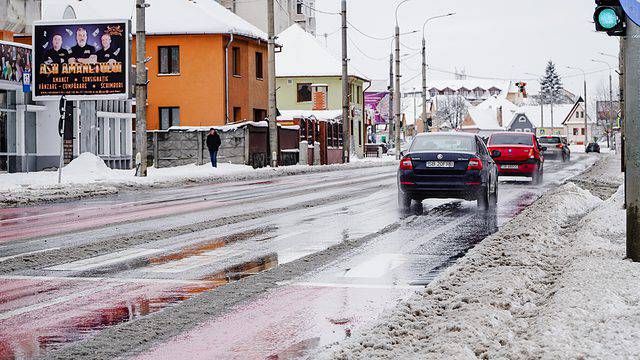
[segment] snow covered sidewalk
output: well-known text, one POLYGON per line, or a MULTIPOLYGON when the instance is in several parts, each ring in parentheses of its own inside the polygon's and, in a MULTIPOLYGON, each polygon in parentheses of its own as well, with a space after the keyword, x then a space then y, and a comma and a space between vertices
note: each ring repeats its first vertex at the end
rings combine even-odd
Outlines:
MULTIPOLYGON (((572 183, 568 183, 544 196, 494 235, 485 240, 423 290, 384 316, 380 323, 343 344, 325 352, 323 357, 343 359, 395 358, 400 359, 462 359, 491 358, 526 359, 589 358, 639 358, 640 352, 640 265, 625 260, 625 212, 622 207, 624 195, 621 189, 606 201, 572 183)), ((608 168, 607 162, 595 165, 608 168)), ((583 176, 581 181, 586 182, 589 176, 583 176)))
POLYGON ((177 186, 187 183, 217 183, 221 182, 265 179, 289 175, 394 165, 398 162, 393 157, 357 159, 352 159, 352 163, 321 166, 305 166, 301 165, 272 168, 255 169, 249 166, 220 163, 218 168, 213 168, 208 164, 200 166, 192 165, 158 169, 150 167, 146 178, 135 177, 135 170, 115 170, 108 168, 100 158, 85 152, 62 169, 62 184, 57 184, 58 173, 49 171, 25 173, 0 174, 0 205, 21 204, 79 198, 116 193, 122 189, 142 189, 152 187, 164 187, 177 186))

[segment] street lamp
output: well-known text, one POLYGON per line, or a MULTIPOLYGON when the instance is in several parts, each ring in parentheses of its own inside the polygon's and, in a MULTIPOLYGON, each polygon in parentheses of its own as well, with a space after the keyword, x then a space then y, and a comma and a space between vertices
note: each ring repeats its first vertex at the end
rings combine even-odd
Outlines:
MULTIPOLYGON (((607 62, 602 60, 592 59, 591 61, 593 62, 606 64, 609 68, 609 100, 608 123, 606 127, 607 135, 607 146, 611 149, 610 138, 610 133, 611 125, 613 122, 612 112, 613 110, 612 87, 612 69, 611 65, 607 62)), ((597 105, 596 108, 597 110, 597 105)))
POLYGON ((395 72, 394 105, 395 110, 396 134, 395 149, 396 147, 396 158, 400 159, 401 146, 400 144, 401 110, 400 87, 400 81, 401 77, 400 70, 400 30, 398 20, 398 13, 400 6, 412 0, 402 0, 395 8, 395 61, 396 65, 395 72))
POLYGON ((436 16, 426 19, 423 25, 422 32, 422 118, 424 125, 424 131, 429 133, 429 128, 428 121, 426 116, 427 112, 426 96, 427 90, 427 84, 426 80, 427 76, 426 50, 426 41, 425 32, 427 23, 433 20, 437 19, 452 16, 456 13, 450 13, 448 14, 440 15, 436 16))
POLYGON ((584 81, 584 96, 585 112, 584 116, 585 134, 585 148, 588 147, 588 124, 587 120, 588 116, 587 95, 586 73, 583 69, 575 67, 567 66, 568 69, 577 70, 582 72, 583 73, 584 81))

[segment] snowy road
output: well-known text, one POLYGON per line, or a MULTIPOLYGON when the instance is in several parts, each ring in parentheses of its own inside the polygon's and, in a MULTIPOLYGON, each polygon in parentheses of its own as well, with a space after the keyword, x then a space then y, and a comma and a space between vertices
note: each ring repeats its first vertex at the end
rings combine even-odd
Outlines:
POLYGON ((25 208, 0 209, 0 358, 31 358, 36 356, 106 358, 122 355, 145 358, 299 358, 313 353, 314 349, 341 340, 413 292, 544 193, 589 166, 596 158, 578 154, 570 164, 548 163, 544 183, 538 187, 522 181, 502 180, 498 209, 490 212, 477 212, 474 203, 457 201, 425 201, 422 207, 414 206, 408 214, 399 213, 395 200, 395 167, 384 167, 292 176, 268 181, 232 183, 126 193, 114 197, 25 208))

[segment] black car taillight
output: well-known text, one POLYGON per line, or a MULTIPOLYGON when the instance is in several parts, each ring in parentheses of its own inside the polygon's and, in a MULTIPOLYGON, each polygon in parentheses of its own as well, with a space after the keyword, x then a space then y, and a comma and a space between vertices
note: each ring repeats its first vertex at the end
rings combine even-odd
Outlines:
POLYGON ((478 158, 471 158, 469 161, 469 162, 467 170, 481 170, 483 169, 483 165, 481 160, 478 158))
POLYGON ((406 157, 402 159, 400 163, 400 170, 413 170, 412 160, 410 158, 406 157))

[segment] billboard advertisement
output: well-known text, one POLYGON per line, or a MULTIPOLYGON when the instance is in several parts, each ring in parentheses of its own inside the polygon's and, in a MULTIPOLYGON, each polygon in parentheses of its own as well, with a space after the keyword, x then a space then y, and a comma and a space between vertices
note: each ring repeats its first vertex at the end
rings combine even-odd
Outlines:
POLYGON ((14 83, 17 85, 21 85, 23 78, 23 74, 31 69, 31 48, 28 46, 20 44, 0 41, 0 81, 4 81, 14 83))
POLYGON ((90 21, 40 22, 34 23, 33 40, 34 58, 33 62, 32 89, 36 100, 58 99, 65 94, 69 100, 127 99, 130 63, 129 52, 129 25, 127 20, 94 20, 90 21))
POLYGON ((610 121, 613 123, 617 117, 620 110, 620 101, 614 101, 610 102, 608 101, 596 101, 597 121, 598 124, 605 124, 610 121))
POLYGON ((366 92, 365 95, 365 109, 375 124, 384 124, 388 123, 389 104, 390 94, 387 92, 366 92))

